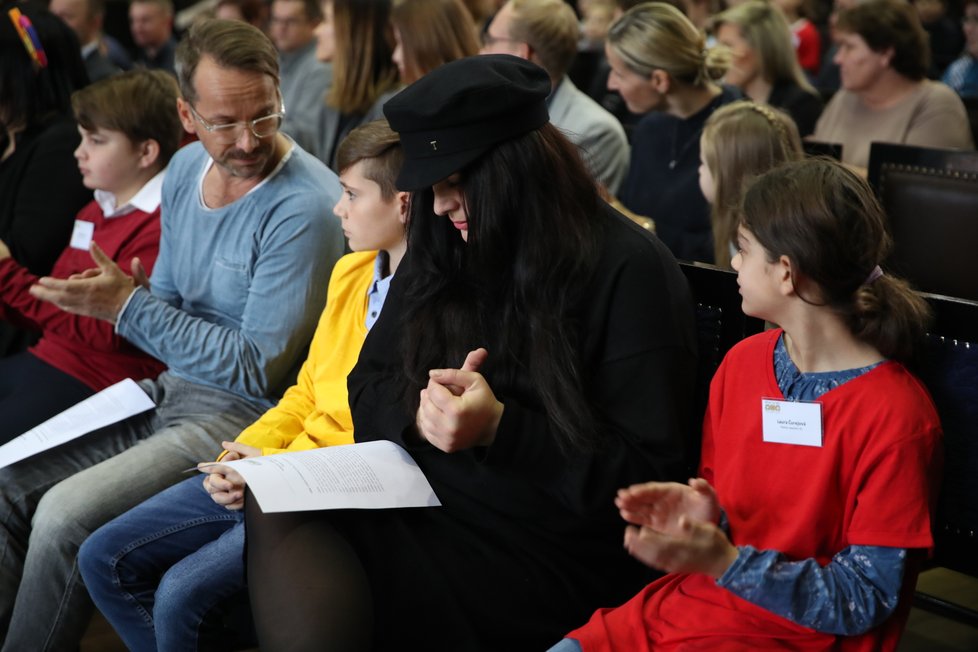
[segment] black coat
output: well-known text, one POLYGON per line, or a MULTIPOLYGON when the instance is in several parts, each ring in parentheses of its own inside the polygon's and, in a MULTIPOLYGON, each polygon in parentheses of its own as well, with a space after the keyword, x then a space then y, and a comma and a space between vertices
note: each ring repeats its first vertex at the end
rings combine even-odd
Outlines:
POLYGON ((607 207, 597 219, 608 220, 602 255, 582 309, 583 347, 579 352, 586 393, 601 425, 599 450, 563 455, 533 388, 524 382, 507 387, 486 377, 505 409, 492 446, 447 454, 411 436, 414 422, 389 379, 401 360, 395 351, 403 299, 402 286, 410 272, 410 251, 399 268, 379 320, 372 328, 348 382, 357 442, 388 438, 407 449, 427 476, 443 506, 429 509, 331 512, 328 518, 350 541, 368 570, 377 612, 375 649, 478 650, 542 650, 585 621, 596 608, 617 605, 639 590, 651 576, 651 570, 629 557, 622 548, 623 524, 612 501, 618 489, 640 481, 685 479, 684 461, 695 361, 693 315, 690 294, 678 265, 660 241, 607 207))
MULTIPOLYGON (((92 191, 85 188, 73 153, 81 140, 75 122, 66 115, 29 128, 18 135, 15 152, 0 164, 0 237, 11 251, 13 259, 36 275, 46 275, 69 241, 76 215, 92 198, 92 191)), ((0 322, 0 357, 26 347, 26 334, 5 322, 0 322)))

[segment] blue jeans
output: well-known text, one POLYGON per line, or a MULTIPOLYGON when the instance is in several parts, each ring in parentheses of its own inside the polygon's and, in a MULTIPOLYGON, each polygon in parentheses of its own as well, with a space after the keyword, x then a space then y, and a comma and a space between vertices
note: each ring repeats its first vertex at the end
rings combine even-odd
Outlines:
POLYGON ((201 475, 194 475, 144 502, 103 526, 91 535, 80 548, 78 562, 83 579, 93 601, 131 650, 169 650, 180 652, 198 649, 198 638, 202 623, 227 599, 245 588, 243 512, 229 510, 211 500, 203 486, 201 475))
POLYGON ((186 477, 180 471, 202 460, 213 460, 223 440, 231 440, 261 415, 259 407, 242 397, 182 380, 164 372, 156 381, 139 383, 157 404, 156 408, 0 470, 0 638, 3 652, 53 652, 77 647, 91 617, 91 602, 79 576, 76 560, 77 550, 88 535, 112 519, 186 477))

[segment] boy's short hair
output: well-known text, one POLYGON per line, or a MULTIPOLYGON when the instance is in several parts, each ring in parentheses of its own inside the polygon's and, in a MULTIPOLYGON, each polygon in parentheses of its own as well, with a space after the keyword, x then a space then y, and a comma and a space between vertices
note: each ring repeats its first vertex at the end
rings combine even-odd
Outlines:
POLYGON ((135 144, 151 139, 159 143, 160 153, 158 159, 161 169, 167 165, 170 159, 180 146, 184 131, 177 110, 176 103, 179 93, 176 81, 170 73, 160 70, 136 69, 98 81, 72 94, 72 106, 78 124, 86 130, 107 129, 121 132, 135 144))
POLYGON ((337 169, 341 174, 359 162, 363 162, 362 171, 364 177, 378 184, 383 200, 388 201, 393 199, 397 191, 395 183, 402 166, 404 157, 398 133, 393 131, 386 120, 378 120, 364 124, 350 132, 340 144, 337 151, 337 169))

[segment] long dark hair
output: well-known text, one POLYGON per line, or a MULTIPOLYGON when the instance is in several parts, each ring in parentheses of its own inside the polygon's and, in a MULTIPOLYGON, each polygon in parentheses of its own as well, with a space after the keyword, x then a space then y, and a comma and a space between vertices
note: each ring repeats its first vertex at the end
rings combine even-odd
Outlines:
POLYGON ((818 287, 819 296, 798 295, 809 303, 828 306, 838 313, 855 337, 874 346, 885 357, 913 364, 931 315, 928 304, 911 290, 906 282, 888 274, 872 280, 871 274, 887 255, 891 242, 886 230, 883 210, 867 183, 842 165, 827 159, 810 159, 785 164, 758 177, 748 189, 744 198, 742 223, 766 250, 772 263, 784 254, 791 260, 795 287, 799 287, 799 275, 811 281, 818 287))
POLYGON ((71 93, 88 85, 88 77, 80 52, 80 45, 74 32, 58 18, 42 7, 32 3, 15 4, 3 2, 0 14, 0 128, 22 125, 28 127, 46 122, 54 115, 69 115, 71 111, 71 93), (15 6, 30 20, 47 56, 47 66, 42 68, 32 60, 7 14, 8 10, 15 6))
POLYGON ((413 413, 418 404, 418 390, 427 384, 429 368, 459 367, 468 351, 485 345, 490 358, 483 370, 495 391, 502 387, 531 387, 565 450, 593 443, 595 421, 585 394, 580 357, 582 331, 579 313, 587 285, 597 264, 604 226, 598 192, 575 147, 549 123, 539 129, 500 144, 460 173, 468 218, 468 243, 463 242, 447 218, 434 215, 432 190, 416 193, 411 203, 408 238, 411 266, 405 280, 407 286, 403 327, 404 395, 413 413))

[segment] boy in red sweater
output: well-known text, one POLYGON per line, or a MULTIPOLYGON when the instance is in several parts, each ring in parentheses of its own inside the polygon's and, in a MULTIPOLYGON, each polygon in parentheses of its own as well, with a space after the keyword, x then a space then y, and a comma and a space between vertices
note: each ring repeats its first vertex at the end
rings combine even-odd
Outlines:
MULTIPOLYGON (((179 146, 183 131, 176 109, 177 85, 172 76, 160 71, 136 70, 103 80, 74 93, 71 101, 83 140, 75 153, 85 186, 94 190, 95 199, 78 213, 70 243, 57 260, 50 275, 61 279, 94 268, 93 255, 106 255, 144 283, 158 254, 160 231, 160 195, 165 166, 179 146)), ((38 279, 12 257, 7 244, 0 240, 0 318, 40 332, 40 340, 26 352, 0 360, 0 445, 100 390, 129 376, 137 379, 156 377, 165 366, 116 335, 110 323, 64 312, 52 304, 36 299, 29 291, 38 279)))

